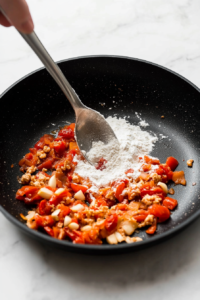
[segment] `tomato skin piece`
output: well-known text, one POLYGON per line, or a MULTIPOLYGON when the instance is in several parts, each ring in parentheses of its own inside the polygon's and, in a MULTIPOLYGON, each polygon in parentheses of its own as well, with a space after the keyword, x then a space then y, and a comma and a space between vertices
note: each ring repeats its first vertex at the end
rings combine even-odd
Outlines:
POLYGON ((115 231, 115 230, 117 226, 118 218, 117 214, 114 214, 106 218, 105 223, 105 227, 108 233, 110 234, 115 231))
POLYGON ((173 172, 174 171, 178 165, 180 163, 173 157, 168 157, 166 161, 166 163, 170 168, 173 172))
POLYGON ((146 231, 146 233, 151 235, 155 233, 157 229, 157 220, 155 217, 153 223, 146 231))
POLYGON ((178 205, 178 201, 177 200, 170 197, 166 197, 163 202, 162 204, 166 207, 171 210, 176 209, 174 208, 178 205))
POLYGON ((122 202, 124 199, 123 195, 121 195, 125 187, 125 183, 123 182, 121 182, 117 187, 115 192, 115 196, 119 202, 122 202))
POLYGON ((150 214, 151 214, 158 218, 158 222, 161 223, 167 220, 170 216, 170 212, 168 208, 164 206, 158 204, 154 204, 148 208, 149 215, 150 214))
POLYGON ((35 221, 37 225, 37 226, 42 227, 48 226, 51 227, 53 226, 55 222, 53 218, 51 217, 53 216, 40 216, 36 214, 35 217, 35 221))
POLYGON ((72 189, 75 193, 81 190, 84 194, 88 189, 88 187, 87 186, 79 185, 81 184, 71 183, 71 187, 72 189))
POLYGON ((39 214, 43 216, 44 215, 50 215, 51 213, 51 206, 47 200, 42 200, 39 204, 39 214))
POLYGON ((40 171, 41 170, 44 168, 49 169, 51 169, 53 164, 54 160, 53 158, 47 158, 44 162, 37 167, 40 171))
POLYGON ((54 232, 52 228, 48 226, 45 226, 44 229, 48 234, 49 235, 52 237, 54 237, 54 232))

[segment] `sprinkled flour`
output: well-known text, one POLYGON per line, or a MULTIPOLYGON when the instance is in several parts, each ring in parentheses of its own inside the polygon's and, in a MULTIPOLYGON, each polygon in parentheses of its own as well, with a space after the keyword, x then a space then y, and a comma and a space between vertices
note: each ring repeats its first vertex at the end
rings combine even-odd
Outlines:
POLYGON ((120 144, 120 148, 118 150, 114 142, 112 141, 107 145, 105 145, 101 142, 97 142, 93 143, 93 147, 87 154, 90 161, 97 163, 101 157, 107 160, 106 167, 104 170, 97 170, 94 166, 90 165, 87 161, 78 160, 76 155, 74 159, 78 162, 75 172, 79 174, 81 177, 86 178, 88 177, 92 181, 94 185, 92 189, 99 188, 107 185, 111 182, 117 179, 124 178, 131 178, 129 177, 137 178, 139 174, 139 170, 143 162, 139 162, 139 158, 150 153, 154 147, 154 143, 158 140, 156 136, 153 136, 147 132, 142 130, 139 126, 135 126, 130 124, 127 120, 121 118, 117 119, 116 117, 109 117, 106 119, 114 131, 118 139, 120 144), (134 173, 124 174, 129 169, 133 169, 134 173))

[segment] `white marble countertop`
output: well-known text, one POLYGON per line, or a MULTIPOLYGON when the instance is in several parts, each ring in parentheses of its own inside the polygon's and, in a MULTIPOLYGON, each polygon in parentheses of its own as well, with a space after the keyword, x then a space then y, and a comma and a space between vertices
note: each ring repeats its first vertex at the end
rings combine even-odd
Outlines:
MULTIPOLYGON (((0 212, 0 299, 26 300, 85 299, 90 300, 97 299, 143 299, 166 300, 170 299, 195 300, 200 299, 200 218, 183 232, 163 244, 135 253, 117 256, 101 257, 86 256, 50 249, 27 237, 6 220, 0 212)), ((56 61, 71 57, 86 55, 103 54, 114 54, 140 58, 161 64, 181 74, 200 87, 200 2, 196 0, 140 0, 78 0, 74 1, 66 0, 28 0, 35 24, 35 30, 52 56, 56 61)), ((42 66, 40 62, 14 29, 7 29, 0 27, 0 94, 13 83, 28 73, 42 66)))

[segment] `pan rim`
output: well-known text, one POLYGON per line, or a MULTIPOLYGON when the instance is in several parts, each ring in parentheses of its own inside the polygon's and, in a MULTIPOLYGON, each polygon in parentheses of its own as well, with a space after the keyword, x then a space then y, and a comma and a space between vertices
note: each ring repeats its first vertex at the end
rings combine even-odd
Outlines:
MULTIPOLYGON (((79 252, 83 251, 83 253, 89 252, 95 254, 104 254, 124 252, 128 252, 148 247, 152 245, 160 242, 174 235, 183 229, 197 219, 200 215, 200 209, 198 210, 186 220, 180 224, 170 229, 163 233, 153 236, 149 239, 142 241, 139 243, 124 244, 112 245, 90 245, 74 244, 71 242, 54 239, 40 232, 29 229, 26 225, 22 223, 5 210, 1 204, 0 207, 0 211, 6 218, 23 231, 28 234, 44 242, 45 241, 55 246, 59 246, 66 249, 70 251, 74 251, 79 252)), ((169 72, 185 81, 199 92, 200 90, 198 87, 183 76, 167 68, 155 63, 140 59, 126 56, 112 55, 89 55, 85 56, 80 56, 66 59, 55 62, 58 64, 69 61, 74 60, 84 59, 99 58, 113 58, 131 60, 137 61, 143 63, 157 67, 169 72)), ((10 90, 16 85, 31 75, 35 74, 37 72, 45 69, 45 67, 42 67, 29 73, 18 80, 10 86, 0 95, 0 99, 10 90)))

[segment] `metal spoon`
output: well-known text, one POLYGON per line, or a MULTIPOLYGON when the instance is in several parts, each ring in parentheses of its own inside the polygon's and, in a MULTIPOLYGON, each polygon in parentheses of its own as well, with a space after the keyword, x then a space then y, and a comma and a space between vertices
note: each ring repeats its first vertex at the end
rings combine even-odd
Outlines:
MULTIPOLYGON (((42 62, 47 70, 57 83, 71 104, 75 112, 76 118, 76 122, 75 131, 76 141, 82 153, 87 160, 92 164, 88 159, 87 154, 92 147, 92 142, 100 141, 107 145, 114 138, 117 147, 119 147, 119 143, 116 136, 114 132, 108 123, 102 115, 98 112, 87 107, 83 104, 74 90, 69 83, 60 69, 50 56, 45 48, 37 36, 34 31, 29 34, 25 34, 18 31, 42 62)), ((0 8, 3 14, 7 17, 4 11, 0 8)))

